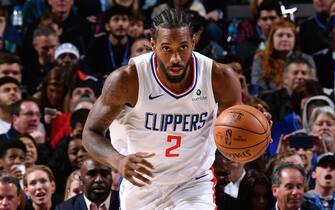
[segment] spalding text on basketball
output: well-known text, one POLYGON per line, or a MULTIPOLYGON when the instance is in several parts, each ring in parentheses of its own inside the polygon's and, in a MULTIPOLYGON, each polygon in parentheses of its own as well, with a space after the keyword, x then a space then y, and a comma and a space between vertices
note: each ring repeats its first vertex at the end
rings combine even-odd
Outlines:
POLYGON ((229 113, 233 121, 234 119, 235 121, 238 120, 236 121, 243 119, 241 118, 245 115, 243 113, 239 112, 231 112, 229 113))
POLYGON ((233 140, 235 141, 246 142, 247 140, 245 137, 241 136, 236 136, 238 137, 234 137, 233 140))
POLYGON ((246 150, 242 152, 230 153, 225 153, 225 155, 227 155, 231 158, 233 159, 238 158, 247 158, 251 156, 253 154, 251 154, 249 149, 246 150))

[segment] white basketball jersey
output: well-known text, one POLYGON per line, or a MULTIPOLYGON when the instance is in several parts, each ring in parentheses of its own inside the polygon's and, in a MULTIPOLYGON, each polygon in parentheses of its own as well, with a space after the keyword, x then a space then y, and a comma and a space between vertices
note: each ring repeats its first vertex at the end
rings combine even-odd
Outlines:
POLYGON ((154 176, 153 183, 160 184, 174 184, 187 181, 203 172, 211 167, 215 158, 215 152, 216 148, 213 136, 213 127, 217 112, 217 107, 212 89, 212 83, 211 74, 213 61, 210 59, 194 51, 193 56, 193 84, 183 92, 178 94, 171 91, 159 78, 156 66, 156 58, 154 53, 148 53, 131 59, 130 62, 135 63, 139 81, 139 88, 137 104, 127 113, 126 122, 125 124, 128 138, 127 149, 129 154, 140 152, 156 153, 154 157, 148 159, 154 166, 154 176))

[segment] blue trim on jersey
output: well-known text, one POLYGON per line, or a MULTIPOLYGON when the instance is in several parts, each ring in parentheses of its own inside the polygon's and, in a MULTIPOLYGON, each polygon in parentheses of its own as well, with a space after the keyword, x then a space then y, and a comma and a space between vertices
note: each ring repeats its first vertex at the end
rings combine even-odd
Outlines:
POLYGON ((164 85, 159 79, 155 72, 155 63, 154 65, 155 58, 154 60, 155 53, 152 53, 151 58, 151 65, 152 73, 156 81, 161 88, 167 93, 171 96, 177 99, 181 98, 187 95, 193 91, 197 83, 198 79, 198 60, 194 53, 192 53, 192 59, 194 62, 192 63, 195 63, 195 71, 193 70, 195 74, 194 76, 195 78, 191 88, 185 92, 180 94, 177 94, 170 90, 166 87, 164 85))

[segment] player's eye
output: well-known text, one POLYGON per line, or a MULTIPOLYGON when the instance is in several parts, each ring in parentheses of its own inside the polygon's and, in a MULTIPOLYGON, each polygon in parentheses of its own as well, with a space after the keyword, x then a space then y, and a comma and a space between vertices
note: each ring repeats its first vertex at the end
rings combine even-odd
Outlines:
POLYGON ((181 50, 185 50, 189 47, 186 45, 184 45, 180 47, 181 50))
POLYGON ((162 46, 162 51, 169 51, 170 48, 165 46, 163 48, 162 46))

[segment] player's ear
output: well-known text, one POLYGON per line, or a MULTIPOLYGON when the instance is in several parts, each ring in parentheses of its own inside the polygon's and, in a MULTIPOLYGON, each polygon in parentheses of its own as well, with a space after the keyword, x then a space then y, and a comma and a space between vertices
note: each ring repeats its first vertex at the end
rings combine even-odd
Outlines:
POLYGON ((156 48, 155 43, 155 42, 153 38, 151 38, 150 41, 151 47, 154 52, 155 52, 155 46, 156 48))
POLYGON ((195 32, 192 36, 191 43, 192 41, 192 45, 193 51, 195 49, 196 39, 196 35, 195 32))

